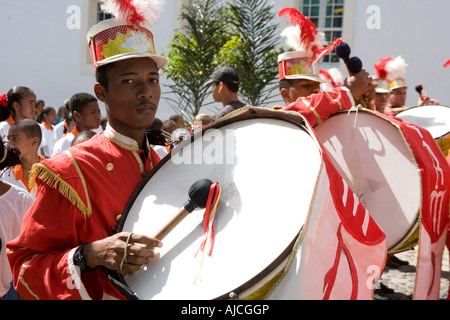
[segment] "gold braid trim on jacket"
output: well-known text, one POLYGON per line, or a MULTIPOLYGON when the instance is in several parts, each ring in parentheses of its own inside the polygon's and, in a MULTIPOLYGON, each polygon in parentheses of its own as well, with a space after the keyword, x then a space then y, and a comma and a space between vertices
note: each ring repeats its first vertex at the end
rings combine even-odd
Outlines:
POLYGON ((89 205, 87 207, 76 191, 65 181, 57 174, 47 167, 41 164, 35 164, 32 168, 29 179, 31 189, 37 185, 36 180, 37 178, 47 185, 52 188, 59 191, 61 195, 67 199, 81 211, 83 215, 87 218, 92 214, 92 210, 89 205))

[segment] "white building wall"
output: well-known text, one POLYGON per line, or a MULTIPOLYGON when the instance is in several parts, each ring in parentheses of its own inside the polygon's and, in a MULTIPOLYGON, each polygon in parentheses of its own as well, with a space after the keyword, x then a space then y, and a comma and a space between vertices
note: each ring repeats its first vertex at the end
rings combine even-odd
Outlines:
POLYGON ((432 0, 428 1, 414 0, 346 0, 346 12, 350 14, 346 19, 347 28, 344 32, 343 39, 352 44, 354 56, 359 56, 363 62, 365 67, 371 74, 375 73, 374 65, 381 58, 401 55, 409 65, 407 69, 406 80, 409 86, 407 103, 408 107, 417 105, 419 96, 415 89, 416 85, 421 83, 429 95, 439 100, 444 105, 450 105, 450 69, 443 68, 443 64, 450 58, 450 42, 447 34, 450 29, 450 20, 447 15, 450 10, 450 0, 432 0), (380 9, 379 20, 379 29, 369 29, 368 22, 375 12, 367 13, 370 6, 376 6, 380 9))
POLYGON ((27 86, 34 90, 39 99, 44 99, 48 105, 58 108, 74 93, 82 91, 92 93, 94 79, 90 76, 80 74, 80 60, 79 56, 80 30, 69 30, 65 24, 68 17, 66 12, 68 7, 73 4, 81 7, 81 0, 1 0, 0 5, 0 38, 2 42, 0 58, 0 92, 5 93, 14 86, 20 85, 27 86))
MULTIPOLYGON (((0 93, 5 93, 14 86, 20 85, 29 87, 34 90, 38 98, 45 100, 47 105, 52 106, 56 109, 74 94, 78 92, 86 92, 94 94, 93 89, 95 82, 95 76, 87 45, 86 35, 89 28, 95 24, 95 12, 96 0, 0 0, 0 93), (76 20, 77 13, 69 9, 79 8, 79 24, 76 20)), ((156 47, 158 51, 166 51, 174 34, 174 29, 178 27, 178 17, 182 3, 187 0, 169 0, 159 22, 154 29, 156 47)), ((158 116, 164 120, 174 113, 162 99, 158 116)), ((100 104, 104 116, 105 114, 104 105, 100 104)))
MULTIPOLYGON (((95 0, 0 0, 0 93, 5 93, 14 85, 23 85, 32 88, 40 99, 44 99, 47 104, 57 108, 75 93, 82 91, 92 93, 95 79, 86 44, 86 35, 88 28, 96 22, 92 12, 95 7, 95 0), (66 11, 72 6, 80 8, 79 28, 69 29, 68 24, 74 23, 73 12, 66 11)), ((346 0, 344 33, 343 38, 351 44, 354 54, 361 58, 369 72, 374 73, 373 65, 382 57, 402 55, 409 64, 407 80, 410 85, 408 105, 416 105, 418 96, 413 89, 420 81, 431 96, 440 99, 442 104, 450 104, 450 69, 445 69, 441 66, 450 58, 450 45, 446 32, 450 27, 450 21, 447 17, 450 7, 450 1, 446 0, 346 0), (370 30, 367 26, 367 21, 371 15, 366 11, 370 5, 377 5, 380 9, 380 29, 370 30)), ((178 25, 178 18, 182 4, 189 0, 168 0, 166 8, 154 30, 157 51, 166 51, 178 25)), ((158 117, 164 120, 174 113, 162 96, 158 117)), ((300 0, 286 0, 274 2, 274 13, 286 6, 298 7, 300 0)), ((276 18, 276 23, 280 23, 280 31, 286 24, 286 18, 276 18)))

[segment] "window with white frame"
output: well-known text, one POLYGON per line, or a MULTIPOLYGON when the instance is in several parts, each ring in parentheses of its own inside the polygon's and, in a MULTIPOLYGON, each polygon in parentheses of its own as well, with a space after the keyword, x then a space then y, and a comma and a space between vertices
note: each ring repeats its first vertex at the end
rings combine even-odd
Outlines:
MULTIPOLYGON (((332 43, 335 38, 342 37, 343 30, 344 10, 345 0, 302 0, 300 3, 300 11, 314 23, 319 31, 324 33, 328 43, 332 43)), ((326 63, 339 63, 339 59, 334 52, 325 56, 323 62, 326 63)))

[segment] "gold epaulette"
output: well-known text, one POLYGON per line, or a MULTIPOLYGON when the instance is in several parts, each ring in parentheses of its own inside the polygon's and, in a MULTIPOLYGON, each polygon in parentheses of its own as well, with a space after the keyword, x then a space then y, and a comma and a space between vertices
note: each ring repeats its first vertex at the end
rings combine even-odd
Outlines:
POLYGON ((60 194, 68 200, 79 209, 87 219, 92 213, 90 206, 86 206, 85 204, 73 187, 63 180, 60 176, 50 169, 44 165, 40 164, 34 164, 30 173, 30 187, 32 188, 36 187, 36 180, 38 179, 50 187, 60 192, 60 194))

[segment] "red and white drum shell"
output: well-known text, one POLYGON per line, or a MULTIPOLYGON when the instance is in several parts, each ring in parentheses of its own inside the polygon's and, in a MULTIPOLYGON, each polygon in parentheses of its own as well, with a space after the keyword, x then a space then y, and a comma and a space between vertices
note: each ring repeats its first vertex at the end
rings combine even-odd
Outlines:
POLYGON ((386 233, 390 253, 402 252, 417 246, 419 241, 420 223, 429 229, 434 240, 442 236, 448 220, 448 181, 450 177, 447 164, 433 138, 428 131, 400 119, 392 118, 377 112, 363 109, 337 114, 315 128, 316 133, 330 156, 335 166, 361 200, 375 220, 386 233))

